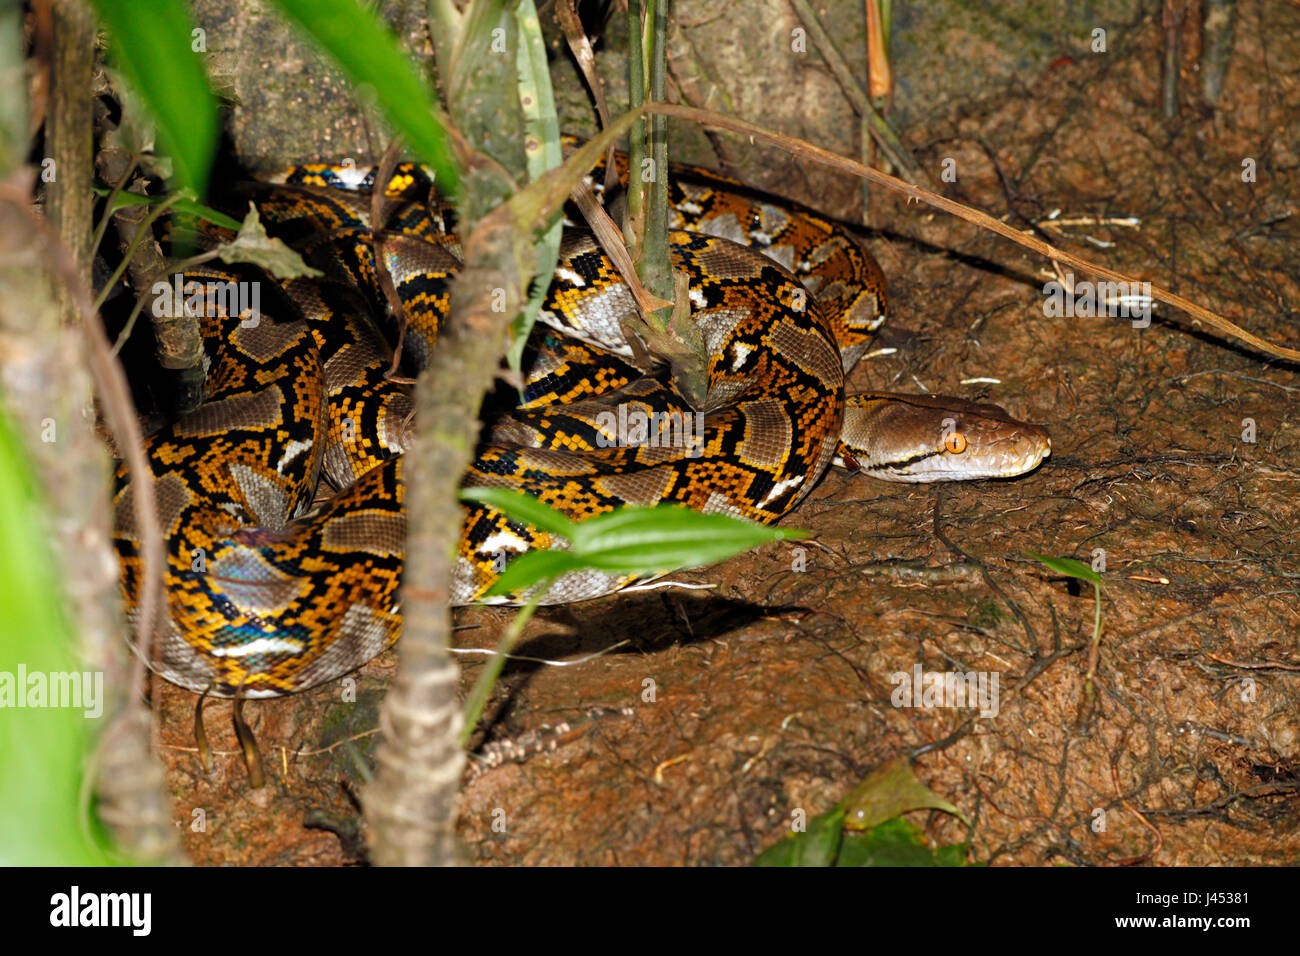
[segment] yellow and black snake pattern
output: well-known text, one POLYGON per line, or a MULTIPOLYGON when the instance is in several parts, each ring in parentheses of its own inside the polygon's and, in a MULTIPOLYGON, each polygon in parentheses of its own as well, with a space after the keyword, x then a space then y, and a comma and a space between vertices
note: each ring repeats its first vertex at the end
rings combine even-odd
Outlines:
MULTIPOLYGON (((408 387, 388 375, 398 331, 375 265, 380 254, 406 314, 402 358, 412 372, 429 356, 461 256, 452 214, 417 165, 399 165, 384 189, 388 212, 380 228, 369 222, 374 171, 309 164, 247 190, 268 230, 297 249, 323 276, 279 281, 248 268, 194 269, 174 278, 176 302, 201 316, 208 365, 204 403, 148 439, 166 551, 167 612, 158 633, 161 675, 196 692, 261 697, 303 690, 340 676, 370 659, 398 638, 405 530, 403 454, 413 432, 408 387)), ((871 394, 845 398, 844 379, 885 317, 885 285, 880 269, 844 227, 800 207, 763 196, 702 170, 682 168, 673 172, 672 263, 688 276, 692 314, 708 350, 709 393, 701 409, 686 405, 662 369, 640 367, 622 329, 635 301, 588 232, 567 229, 557 272, 528 348, 522 401, 489 421, 465 483, 519 489, 579 520, 627 504, 677 503, 769 523, 778 521, 803 498, 833 462, 891 480, 912 481, 1011 476, 1034 468, 1050 449, 1046 433, 993 407, 944 397, 871 394)), ((508 559, 527 550, 565 545, 481 505, 467 505, 451 595, 457 605, 479 601, 508 559)), ((119 469, 114 530, 128 607, 134 613, 141 572, 127 474, 119 469)), ((623 588, 630 580, 590 570, 562 576, 545 596, 549 604, 587 599, 623 588)))

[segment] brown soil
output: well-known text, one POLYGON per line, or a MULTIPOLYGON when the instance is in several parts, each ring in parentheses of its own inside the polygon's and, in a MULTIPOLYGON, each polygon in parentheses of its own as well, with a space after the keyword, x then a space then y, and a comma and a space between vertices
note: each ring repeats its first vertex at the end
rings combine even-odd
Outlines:
MULTIPOLYGON (((1044 317, 1042 288, 1050 265, 991 235, 876 192, 870 246, 892 281, 890 355, 862 364, 850 384, 984 397, 1051 429, 1054 453, 1038 471, 1019 480, 931 486, 891 485, 831 472, 786 522, 812 532, 808 543, 773 545, 678 579, 717 585, 712 591, 652 591, 540 612, 517 653, 525 658, 509 666, 492 705, 489 739, 510 738, 600 707, 633 707, 632 715, 601 717, 550 753, 482 772, 464 788, 459 828, 471 861, 516 864, 742 864, 783 835, 794 810, 825 811, 876 765, 914 754, 916 776, 970 817, 971 827, 940 813, 912 815, 936 844, 971 840, 970 860, 1000 864, 1104 864, 1132 858, 1158 865, 1300 863, 1300 572, 1297 544, 1298 373, 1168 322, 1165 308, 1141 331, 1124 319, 1044 317), (891 674, 923 669, 997 672, 1001 694, 995 718, 964 709, 892 707, 891 674), (1083 705, 1094 597, 1025 556, 1027 550, 1091 561, 1105 552, 1104 625, 1092 712, 1083 705)), ((1178 120, 1160 118, 1159 33, 1147 23, 1127 53, 1058 63, 904 136, 928 169, 956 160, 954 196, 1024 228, 1050 214, 1140 218, 1140 226, 1070 225, 1048 235, 1068 249, 1178 291, 1272 340, 1294 344, 1300 285, 1300 6, 1243 3, 1228 83, 1216 112, 1186 95, 1178 120), (1245 158, 1258 169, 1255 183, 1242 182, 1245 158)), ((376 709, 394 662, 390 653, 357 674, 356 704, 335 688, 246 707, 268 762, 269 786, 251 792, 229 730, 229 703, 210 703, 206 723, 218 758, 210 778, 193 759, 192 694, 157 687, 170 787, 196 863, 342 863, 359 859, 353 801, 375 739, 376 709), (303 828, 309 816, 345 834, 303 828)), ((510 612, 470 608, 458 613, 460 648, 492 648, 510 612)), ((812 195, 854 195, 856 186, 824 185, 809 171, 812 195)), ((465 687, 478 675, 483 656, 463 655, 465 687)), ((831 211, 856 220, 852 204, 831 211)))

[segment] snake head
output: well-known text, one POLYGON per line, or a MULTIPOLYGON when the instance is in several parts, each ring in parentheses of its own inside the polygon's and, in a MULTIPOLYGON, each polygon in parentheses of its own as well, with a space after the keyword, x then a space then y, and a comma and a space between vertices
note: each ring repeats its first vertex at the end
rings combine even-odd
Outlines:
POLYGON ((836 463, 884 480, 919 483, 940 481, 1014 477, 1034 469, 1050 452, 1050 437, 1043 427, 1016 420, 997 405, 972 403, 956 397, 874 393, 847 398, 836 463))

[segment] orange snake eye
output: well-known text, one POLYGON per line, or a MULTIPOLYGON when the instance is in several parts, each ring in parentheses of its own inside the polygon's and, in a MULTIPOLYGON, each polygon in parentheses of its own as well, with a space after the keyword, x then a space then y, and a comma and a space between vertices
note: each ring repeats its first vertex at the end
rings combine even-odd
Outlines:
POLYGON ((967 441, 962 433, 954 431, 947 435, 944 442, 946 448, 950 453, 957 454, 963 453, 967 447, 967 441))

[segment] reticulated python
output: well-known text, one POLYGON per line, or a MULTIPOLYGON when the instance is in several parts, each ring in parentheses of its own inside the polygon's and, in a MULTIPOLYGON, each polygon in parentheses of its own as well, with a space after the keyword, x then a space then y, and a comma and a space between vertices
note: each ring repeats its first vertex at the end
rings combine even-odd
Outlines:
MULTIPOLYGON (((204 403, 150 438, 147 448, 166 542, 168 611, 159 633, 162 676, 197 692, 258 697, 304 690, 354 669, 397 640, 405 531, 402 453, 409 439, 411 403, 405 386, 386 377, 397 329, 374 262, 377 245, 406 316, 403 356, 418 368, 430 352, 460 257, 450 215, 418 166, 400 165, 384 192, 389 211, 381 231, 370 228, 372 170, 314 165, 295 168, 275 183, 248 187, 263 221, 325 276, 278 281, 240 267, 190 271, 174 279, 178 301, 201 315, 208 367, 204 403)), ((528 350, 523 402, 489 424, 465 482, 524 490, 578 520, 628 504, 678 503, 775 523, 803 498, 833 461, 888 480, 917 481, 1011 476, 1033 469, 1051 449, 1044 429, 1011 419, 1001 408, 940 396, 844 395, 844 379, 885 317, 884 276, 846 229, 801 207, 754 193, 700 169, 674 169, 672 260, 689 278, 689 301, 709 354, 707 400, 696 410, 677 396, 661 368, 639 368, 620 321, 634 311, 633 298, 587 232, 566 229, 561 260, 528 350)), ((451 601, 459 605, 479 600, 509 556, 564 544, 479 504, 466 507, 451 601)), ((114 523, 129 611, 135 611, 140 569, 127 475, 119 469, 114 523)), ((613 592, 631 581, 592 571, 566 574, 547 593, 546 603, 577 601, 613 592)))

